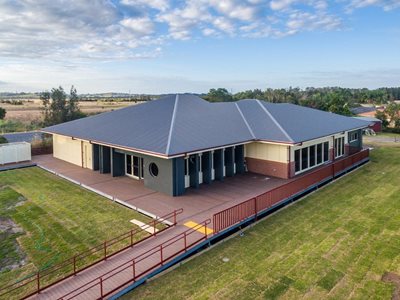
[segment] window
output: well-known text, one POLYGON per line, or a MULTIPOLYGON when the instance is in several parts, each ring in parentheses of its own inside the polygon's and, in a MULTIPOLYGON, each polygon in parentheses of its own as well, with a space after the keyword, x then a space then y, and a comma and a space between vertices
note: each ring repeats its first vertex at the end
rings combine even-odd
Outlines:
POLYGON ((356 132, 351 132, 349 135, 349 142, 353 142, 358 140, 359 139, 358 135, 358 131, 354 131, 356 132))
POLYGON ((329 160, 329 142, 325 142, 298 149, 294 150, 295 172, 296 174, 315 167, 320 165, 329 160))
POLYGON ((309 153, 310 151, 309 158, 309 166, 311 167, 315 166, 316 162, 316 160, 315 162, 316 157, 315 153, 316 147, 317 146, 313 145, 309 147, 309 153))
POLYGON ((344 155, 344 148, 345 150, 344 143, 344 137, 340 137, 335 139, 335 158, 336 158, 340 157, 344 155))
POLYGON ((295 150, 295 172, 299 172, 300 170, 300 150, 295 150))
POLYGON ((317 165, 321 164, 322 162, 322 154, 323 156, 322 148, 322 144, 318 144, 317 147, 317 165))
POLYGON ((329 160, 329 142, 325 142, 324 145, 324 160, 323 158, 324 162, 325 162, 329 160))
POLYGON ((301 169, 304 170, 308 168, 308 148, 303 148, 302 151, 302 159, 301 161, 302 165, 301 169))
POLYGON ((150 175, 154 177, 157 177, 159 172, 158 167, 155 163, 150 163, 149 168, 150 175))

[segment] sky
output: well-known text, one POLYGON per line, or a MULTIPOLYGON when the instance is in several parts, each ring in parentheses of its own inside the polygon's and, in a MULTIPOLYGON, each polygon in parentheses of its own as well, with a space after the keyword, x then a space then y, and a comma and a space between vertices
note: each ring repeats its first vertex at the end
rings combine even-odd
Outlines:
POLYGON ((38 92, 61 86, 68 90, 73 84, 80 93, 94 93, 113 92, 158 94, 190 92, 203 93, 212 88, 224 87, 233 93, 248 89, 336 86, 359 88, 375 88, 385 86, 400 86, 400 0, 274 0, 270 1, 252 0, 115 0, 111 1, 91 0, 0 0, 0 92, 38 92))

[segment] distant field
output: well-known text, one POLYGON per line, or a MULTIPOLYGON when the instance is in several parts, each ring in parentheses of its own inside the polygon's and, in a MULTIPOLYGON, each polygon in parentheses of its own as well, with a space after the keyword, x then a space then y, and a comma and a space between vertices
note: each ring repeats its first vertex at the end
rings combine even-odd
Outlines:
MULTIPOLYGON (((42 119, 42 114, 41 107, 42 105, 40 100, 31 100, 29 101, 23 101, 23 105, 15 105, 7 103, 0 103, 0 107, 6 108, 7 113, 6 120, 13 120, 20 121, 26 123, 33 121, 42 119)), ((121 101, 112 102, 100 101, 84 101, 79 103, 79 106, 82 111, 89 114, 96 113, 104 112, 136 104, 135 102, 121 101)))
POLYGON ((387 272, 394 272, 390 276, 395 277, 400 274, 400 148, 390 147, 382 147, 371 151, 371 162, 354 172, 267 218, 245 232, 244 236, 237 236, 221 244, 168 273, 138 288, 122 299, 130 299, 303 299, 391 299, 395 285, 381 281, 382 276, 387 272), (222 258, 228 258, 229 262, 223 262, 222 258))
MULTIPOLYGON (((37 269, 46 267, 71 257, 81 251, 102 243, 105 239, 109 239, 136 227, 129 222, 132 219, 137 219, 147 223, 149 218, 106 199, 59 178, 38 168, 35 167, 17 170, 0 172, 0 270, 12 266, 14 270, 0 272, 0 287, 12 282, 24 274, 28 274, 37 269)), ((138 239, 143 238, 147 233, 134 237, 138 239)))

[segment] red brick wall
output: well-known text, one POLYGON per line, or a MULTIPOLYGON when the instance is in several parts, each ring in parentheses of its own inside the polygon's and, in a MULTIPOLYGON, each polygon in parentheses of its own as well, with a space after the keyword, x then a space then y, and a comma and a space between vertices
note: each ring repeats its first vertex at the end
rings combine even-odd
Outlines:
POLYGON ((245 157, 248 171, 259 174, 281 178, 288 179, 289 177, 290 168, 290 164, 288 163, 284 163, 272 161, 258 159, 247 157, 245 157))

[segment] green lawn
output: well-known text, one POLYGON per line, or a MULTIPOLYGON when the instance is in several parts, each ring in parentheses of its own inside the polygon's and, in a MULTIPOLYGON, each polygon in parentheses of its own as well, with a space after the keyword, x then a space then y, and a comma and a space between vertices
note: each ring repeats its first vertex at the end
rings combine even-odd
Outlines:
POLYGON ((243 237, 238 236, 218 245, 176 269, 138 288, 123 298, 125 299, 297 299, 301 298, 312 299, 390 299, 394 288, 391 284, 381 282, 381 276, 388 271, 400 274, 400 148, 388 147, 374 150, 371 154, 372 161, 367 165, 271 216, 245 232, 243 237), (222 258, 229 258, 229 262, 223 262, 222 258))
MULTIPOLYGON (((61 261, 72 256, 78 252, 85 250, 117 235, 128 231, 135 227, 128 221, 134 218, 148 223, 149 218, 79 187, 38 168, 34 167, 24 169, 0 172, 0 220, 11 219, 24 231, 5 235, 0 229, 0 269, 11 262, 26 258, 28 263, 23 266, 12 271, 4 271, 0 273, 0 286, 3 286, 20 276, 61 261), (19 251, 17 244, 21 246, 19 251)), ((141 239, 144 235, 136 237, 141 239)))

